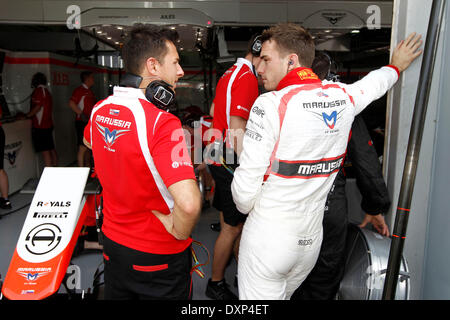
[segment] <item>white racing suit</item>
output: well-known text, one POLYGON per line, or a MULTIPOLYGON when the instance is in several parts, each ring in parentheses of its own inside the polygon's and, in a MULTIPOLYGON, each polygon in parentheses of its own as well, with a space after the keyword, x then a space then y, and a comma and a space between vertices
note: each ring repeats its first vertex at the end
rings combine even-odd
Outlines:
POLYGON ((242 152, 239 159, 240 166, 235 171, 232 186, 233 198, 239 211, 249 215, 244 225, 239 250, 238 277, 239 299, 265 300, 289 299, 315 265, 322 243, 322 221, 326 199, 345 156, 350 131, 354 117, 373 101, 383 96, 398 80, 398 69, 388 66, 374 71, 359 81, 351 85, 318 80, 310 69, 298 68, 290 72, 280 83, 276 91, 261 95, 254 103, 247 123, 242 152))

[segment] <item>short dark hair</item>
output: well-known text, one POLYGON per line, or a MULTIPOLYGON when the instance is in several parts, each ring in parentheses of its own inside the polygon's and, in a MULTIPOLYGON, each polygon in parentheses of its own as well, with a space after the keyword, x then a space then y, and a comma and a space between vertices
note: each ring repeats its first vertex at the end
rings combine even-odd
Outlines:
POLYGON ((40 72, 38 72, 34 74, 31 81, 31 86, 32 88, 36 88, 40 85, 45 85, 47 84, 47 80, 46 76, 42 73, 40 72))
POLYGON ((281 23, 268 28, 262 33, 261 40, 263 42, 270 40, 274 40, 282 53, 288 54, 293 53, 297 54, 300 63, 306 67, 311 67, 315 56, 315 45, 314 40, 309 32, 299 25, 292 23, 281 23))
POLYGON ((314 62, 313 60, 312 68, 313 72, 322 80, 326 78, 330 71, 332 61, 328 54, 327 54, 323 52, 316 52, 314 62))
POLYGON ((138 75, 141 72, 143 64, 149 57, 153 57, 159 61, 164 57, 168 50, 166 41, 169 41, 175 44, 178 39, 178 34, 176 31, 149 24, 135 24, 129 33, 122 48, 122 58, 126 72, 138 75))
POLYGON ((91 71, 83 71, 80 75, 80 79, 83 84, 89 76, 93 74, 93 72, 91 71))

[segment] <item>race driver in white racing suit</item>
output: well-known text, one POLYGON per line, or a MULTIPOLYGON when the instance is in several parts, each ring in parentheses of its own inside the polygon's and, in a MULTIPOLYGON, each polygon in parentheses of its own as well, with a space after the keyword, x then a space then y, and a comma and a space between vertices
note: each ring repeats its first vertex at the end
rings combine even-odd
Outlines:
POLYGON ((361 80, 351 85, 322 81, 310 69, 314 56, 314 41, 306 30, 296 24, 278 24, 265 31, 262 36, 261 61, 257 69, 267 91, 275 90, 262 95, 254 102, 246 128, 242 152, 239 159, 240 165, 235 171, 232 189, 233 198, 239 211, 249 215, 243 229, 239 252, 238 276, 239 299, 270 300, 289 299, 294 291, 302 282, 314 266, 320 250, 322 238, 322 221, 326 198, 345 156, 350 130, 354 117, 373 101, 384 95, 398 80, 400 72, 406 69, 421 53, 419 49, 422 42, 419 36, 411 35, 394 50, 391 65, 373 71, 361 80))

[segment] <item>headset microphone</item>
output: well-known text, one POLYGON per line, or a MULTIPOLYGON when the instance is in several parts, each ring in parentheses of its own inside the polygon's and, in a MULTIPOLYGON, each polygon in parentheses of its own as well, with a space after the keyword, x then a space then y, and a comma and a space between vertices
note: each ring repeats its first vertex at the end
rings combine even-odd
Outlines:
POLYGON ((289 66, 293 65, 294 64, 292 60, 290 60, 289 59, 288 64, 286 71, 286 76, 289 72, 289 66))

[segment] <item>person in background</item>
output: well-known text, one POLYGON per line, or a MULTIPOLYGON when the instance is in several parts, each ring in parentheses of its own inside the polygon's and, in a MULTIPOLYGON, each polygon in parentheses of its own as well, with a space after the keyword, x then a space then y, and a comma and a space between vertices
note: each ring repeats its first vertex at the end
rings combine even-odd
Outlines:
POLYGON ((42 154, 45 166, 49 167, 53 167, 57 165, 57 154, 55 148, 53 137, 53 114, 52 97, 47 87, 47 81, 46 77, 43 73, 39 72, 32 76, 31 86, 34 90, 31 97, 31 104, 30 111, 24 116, 27 118, 32 120, 32 139, 35 151, 42 154))
MULTIPOLYGON (((344 274, 345 260, 345 251, 348 223, 348 209, 345 189, 346 181, 346 172, 345 167, 341 167, 333 186, 328 196, 323 219, 323 240, 318 259, 312 271, 290 299, 293 300, 330 300, 335 298, 338 291, 340 282, 344 274)), ((383 216, 388 210, 391 204, 388 192, 382 173, 380 162, 369 133, 361 115, 357 115, 354 120, 351 131, 351 137, 348 144, 346 162, 349 161, 362 197, 361 207, 367 213, 360 227, 364 227, 369 223, 373 224, 376 230, 384 236, 389 236, 389 230, 383 216)), ((329 80, 334 77, 330 73, 331 59, 326 53, 318 52, 314 60, 312 69, 321 80, 329 80)))
POLYGON ((185 131, 187 147, 191 156, 191 160, 194 165, 194 171, 203 185, 203 207, 212 205, 209 203, 213 200, 214 181, 205 162, 195 163, 196 158, 195 153, 199 154, 200 150, 196 150, 195 139, 202 139, 201 149, 202 155, 206 144, 205 134, 210 127, 212 122, 212 118, 210 115, 206 114, 199 108, 194 109, 193 107, 189 107, 181 120, 182 126, 185 131), (199 137, 194 136, 198 133, 199 137))
MULTIPOLYGON (((5 138, 5 134, 0 120, 0 153, 1 157, 0 162, 0 196, 1 194, 0 203, 0 209, 12 209, 11 203, 8 196, 9 192, 9 183, 8 176, 4 168, 4 158, 5 138)), ((2 109, 0 107, 0 119, 2 119, 3 115, 2 109)))
POLYGON ((258 63, 259 58, 253 49, 257 37, 253 37, 250 41, 244 58, 238 58, 235 64, 227 70, 219 80, 216 87, 216 93, 209 114, 213 116, 211 128, 221 136, 213 136, 207 148, 215 147, 215 159, 208 166, 215 183, 213 206, 220 212, 221 230, 215 242, 212 265, 212 274, 208 282, 205 294, 211 299, 222 300, 233 300, 238 298, 229 288, 225 280, 225 270, 234 250, 238 245, 242 228, 246 218, 236 207, 231 194, 231 184, 233 177, 233 170, 238 166, 237 159, 242 149, 242 137, 238 134, 244 132, 252 105, 258 96, 258 83, 254 65, 258 63), (223 150, 230 151, 231 157, 224 156, 217 156, 223 150), (232 158, 230 163, 227 158, 232 158))
POLYGON ((87 147, 83 144, 83 131, 88 122, 92 109, 96 101, 95 95, 91 89, 95 82, 94 73, 89 71, 85 71, 80 74, 80 77, 82 84, 74 90, 69 101, 69 105, 76 115, 75 125, 78 149, 77 154, 77 163, 79 167, 90 167, 91 165, 90 152, 87 147))

